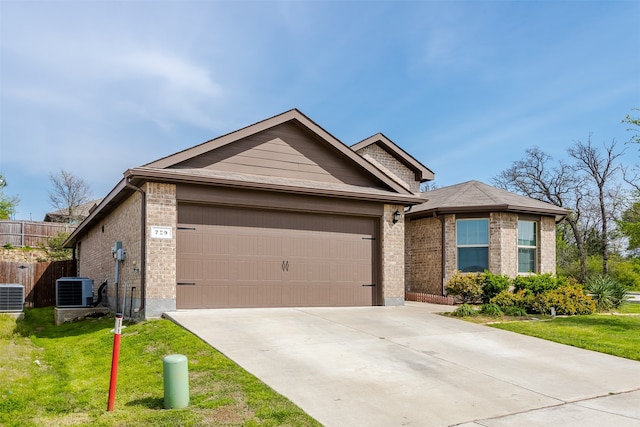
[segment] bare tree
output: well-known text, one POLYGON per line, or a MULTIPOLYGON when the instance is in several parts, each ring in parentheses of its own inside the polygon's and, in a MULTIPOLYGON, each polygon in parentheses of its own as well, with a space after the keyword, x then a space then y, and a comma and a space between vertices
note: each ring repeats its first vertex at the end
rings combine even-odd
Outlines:
POLYGON ((610 201, 608 197, 608 188, 611 180, 614 179, 616 174, 620 168, 616 160, 624 153, 621 151, 616 151, 616 143, 614 139, 610 144, 603 144, 604 152, 593 146, 591 142, 591 136, 590 134, 586 144, 578 141, 573 146, 568 149, 568 154, 576 160, 576 168, 590 177, 597 190, 597 195, 600 214, 601 236, 602 241, 603 273, 608 275, 609 239, 609 231, 608 226, 610 215, 610 201))
POLYGON ((93 197, 89 184, 83 179, 74 175, 68 171, 62 170, 56 174, 50 174, 50 179, 52 187, 49 193, 49 200, 51 205, 57 209, 65 212, 65 222, 75 222, 82 218, 79 217, 78 207, 90 201, 93 197))
POLYGON ((514 162, 510 168, 501 172, 492 179, 492 183, 501 188, 570 210, 565 220, 572 232, 578 252, 581 280, 586 279, 586 250, 584 242, 585 230, 581 225, 581 219, 587 194, 584 190, 584 182, 573 166, 560 162, 554 165, 554 161, 551 156, 542 151, 537 147, 526 149, 524 158, 514 162))

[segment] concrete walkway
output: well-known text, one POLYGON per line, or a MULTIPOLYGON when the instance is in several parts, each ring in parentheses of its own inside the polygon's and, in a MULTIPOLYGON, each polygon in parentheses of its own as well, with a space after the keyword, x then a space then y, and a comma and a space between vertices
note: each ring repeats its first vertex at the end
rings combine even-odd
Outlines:
POLYGON ((520 335, 434 314, 449 307, 409 302, 401 307, 198 310, 172 312, 165 315, 194 333, 289 399, 326 426, 559 426, 640 426, 640 363, 520 335))

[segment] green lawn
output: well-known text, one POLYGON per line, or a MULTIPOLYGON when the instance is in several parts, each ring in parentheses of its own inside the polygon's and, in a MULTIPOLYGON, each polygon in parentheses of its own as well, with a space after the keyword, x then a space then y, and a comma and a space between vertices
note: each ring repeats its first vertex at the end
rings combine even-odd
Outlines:
POLYGON ((88 425, 95 426, 188 426, 215 425, 238 426, 316 426, 320 425, 297 407, 195 336, 167 320, 155 320, 129 325, 122 332, 118 382, 114 412, 106 412, 113 345, 113 318, 88 320, 56 326, 53 322, 53 309, 26 309, 24 321, 17 321, 5 315, 0 315, 0 426, 53 426, 88 425), (162 357, 176 353, 187 355, 189 364, 190 405, 184 409, 163 410, 162 357))
POLYGON ((640 309, 640 304, 627 304, 618 311, 622 314, 602 314, 583 316, 559 317, 552 320, 506 322, 490 324, 490 326, 582 348, 640 361, 640 309))

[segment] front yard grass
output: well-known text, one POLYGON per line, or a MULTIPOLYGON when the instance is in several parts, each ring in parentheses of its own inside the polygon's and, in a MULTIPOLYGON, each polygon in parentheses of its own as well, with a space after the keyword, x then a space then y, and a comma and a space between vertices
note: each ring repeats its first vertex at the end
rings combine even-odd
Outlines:
POLYGON ((106 412, 112 355, 114 318, 91 319, 54 326, 52 309, 26 309, 24 320, 18 321, 0 313, 0 426, 118 426, 141 425, 164 426, 197 426, 214 425, 237 426, 319 426, 317 422, 292 403, 195 336, 167 320, 153 320, 129 325, 122 331, 118 381, 114 412, 106 412), (186 409, 163 410, 163 356, 177 353, 187 355, 189 370, 190 404, 186 409))
POLYGON ((625 304, 615 313, 598 314, 581 316, 559 317, 552 319, 520 321, 505 321, 487 324, 488 326, 544 339, 585 349, 591 350, 625 358, 640 361, 640 304, 625 304))

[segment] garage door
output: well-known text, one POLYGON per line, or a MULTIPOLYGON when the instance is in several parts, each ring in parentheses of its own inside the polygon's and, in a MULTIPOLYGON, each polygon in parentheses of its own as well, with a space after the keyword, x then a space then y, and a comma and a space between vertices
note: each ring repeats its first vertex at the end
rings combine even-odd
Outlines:
POLYGON ((244 209, 183 204, 179 208, 179 224, 177 234, 177 308, 279 307, 290 306, 363 306, 375 304, 374 259, 376 222, 375 218, 244 209))

